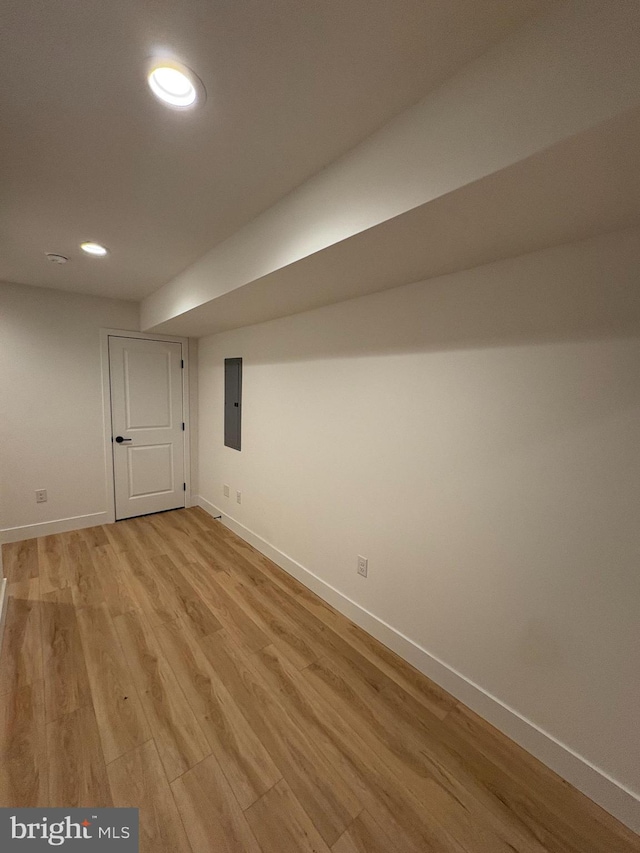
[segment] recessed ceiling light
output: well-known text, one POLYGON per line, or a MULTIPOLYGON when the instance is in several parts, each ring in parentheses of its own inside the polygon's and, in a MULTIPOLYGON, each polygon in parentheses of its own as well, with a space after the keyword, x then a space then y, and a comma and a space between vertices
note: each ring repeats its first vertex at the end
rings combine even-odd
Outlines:
POLYGON ((108 255, 108 249, 101 245, 95 242, 91 241, 87 241, 80 244, 81 249, 86 253, 98 257, 102 257, 108 255))
POLYGON ((203 84, 189 68, 173 60, 156 60, 149 63, 147 80, 153 94, 166 105, 176 109, 188 109, 205 100, 205 92, 203 84))
POLYGON ((64 264, 68 262, 68 258, 60 254, 54 253, 45 253, 48 260, 54 263, 59 264, 64 264))

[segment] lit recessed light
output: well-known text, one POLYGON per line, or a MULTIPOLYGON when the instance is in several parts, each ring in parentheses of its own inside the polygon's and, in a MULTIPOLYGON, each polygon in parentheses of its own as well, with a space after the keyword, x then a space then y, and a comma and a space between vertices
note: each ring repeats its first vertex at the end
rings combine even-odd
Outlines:
POLYGON ((150 62, 148 69, 147 80, 153 94, 166 105, 178 109, 186 109, 195 106, 197 102, 203 103, 205 99, 205 93, 203 84, 191 70, 185 66, 172 60, 156 60, 150 62))
POLYGON ((87 241, 80 244, 81 249, 86 253, 98 257, 105 257, 108 253, 108 249, 101 245, 95 242, 91 241, 87 241))

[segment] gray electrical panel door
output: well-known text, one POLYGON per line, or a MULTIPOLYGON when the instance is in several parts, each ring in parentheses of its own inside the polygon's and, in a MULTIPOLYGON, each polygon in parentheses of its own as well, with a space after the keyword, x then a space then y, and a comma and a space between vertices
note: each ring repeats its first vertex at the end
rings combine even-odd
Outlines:
POLYGON ((241 447, 242 375, 242 358, 227 358, 225 362, 225 390, 224 413, 224 445, 240 451, 241 447))

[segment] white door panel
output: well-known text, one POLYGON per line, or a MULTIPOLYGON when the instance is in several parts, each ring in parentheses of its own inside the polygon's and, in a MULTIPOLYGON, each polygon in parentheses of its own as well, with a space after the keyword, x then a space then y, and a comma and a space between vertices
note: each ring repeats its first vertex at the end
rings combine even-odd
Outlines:
POLYGON ((175 491, 173 456, 173 449, 171 444, 143 446, 127 446, 126 450, 128 455, 127 464, 129 476, 129 493, 131 497, 141 497, 175 491))
MULTIPOLYGON (((144 352, 132 351, 128 348, 123 351, 124 360, 125 404, 126 430, 145 428, 167 428, 171 426, 171 353, 162 351, 158 352, 144 352)), ((176 345, 181 352, 180 344, 176 345)), ((143 345, 150 342, 142 341, 143 345)))
POLYGON ((182 401, 182 348, 181 343, 109 336, 109 347, 116 518, 122 519, 184 506, 184 443, 182 401))

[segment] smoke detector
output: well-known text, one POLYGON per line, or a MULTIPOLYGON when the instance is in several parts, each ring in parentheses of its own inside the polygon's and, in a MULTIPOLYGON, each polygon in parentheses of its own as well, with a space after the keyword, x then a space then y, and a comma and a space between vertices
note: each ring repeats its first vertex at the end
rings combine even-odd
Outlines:
POLYGON ((60 254, 54 253, 45 253, 48 260, 54 263, 59 264, 64 264, 68 262, 68 258, 60 254))

